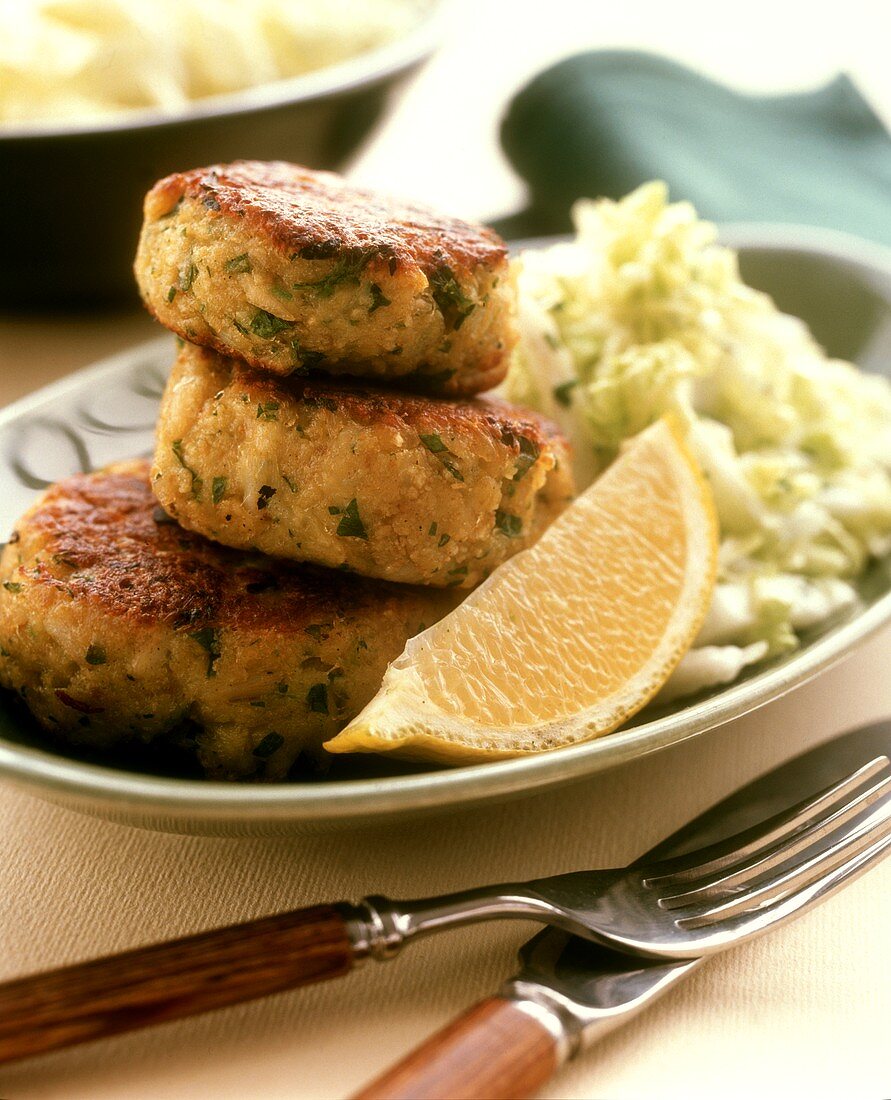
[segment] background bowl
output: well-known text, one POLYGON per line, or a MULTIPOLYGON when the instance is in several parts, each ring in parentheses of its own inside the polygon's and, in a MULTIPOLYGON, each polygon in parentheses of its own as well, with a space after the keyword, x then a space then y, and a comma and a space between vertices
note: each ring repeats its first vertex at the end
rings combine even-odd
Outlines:
POLYGON ((240 158, 285 159, 315 168, 341 168, 382 114, 389 97, 433 51, 439 40, 441 18, 433 1, 417 27, 405 37, 346 61, 307 75, 201 101, 177 116, 144 110, 104 124, 0 130, 0 209, 6 211, 3 252, 0 258, 0 300, 5 308, 38 308, 136 299, 131 264, 140 225, 143 195, 155 180, 175 170, 240 158))

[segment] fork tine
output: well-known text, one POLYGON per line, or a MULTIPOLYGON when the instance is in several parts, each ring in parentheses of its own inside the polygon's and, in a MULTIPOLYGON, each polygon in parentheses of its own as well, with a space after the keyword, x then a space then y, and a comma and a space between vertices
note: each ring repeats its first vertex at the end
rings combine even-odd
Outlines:
MULTIPOLYGON (((813 846, 891 794, 891 774, 822 817, 818 817, 807 827, 796 830, 788 840, 778 842, 748 858, 726 866, 724 872, 716 876, 693 879, 691 875, 685 877, 688 888, 679 893, 660 897, 657 902, 662 908, 672 909, 718 898, 757 878, 762 878, 767 871, 782 864, 789 864, 790 858, 813 846)), ((647 880, 648 885, 656 884, 671 888, 682 884, 668 876, 661 880, 647 880)))
POLYGON ((891 764, 886 756, 879 756, 840 781, 814 796, 769 819, 716 844, 676 859, 665 861, 658 866, 665 869, 660 873, 644 875, 644 885, 655 888, 681 886, 727 870, 744 860, 754 858, 824 819, 844 800, 843 806, 848 804, 851 795, 871 779, 885 772, 891 764))
POLYGON ((712 908, 677 920, 678 926, 687 929, 714 927, 746 915, 759 917, 770 924, 788 911, 793 911, 814 896, 818 896, 850 876, 846 873, 840 878, 841 871, 864 868, 891 845, 891 806, 885 806, 871 814, 829 847, 819 847, 815 854, 802 862, 792 862, 779 874, 751 889, 712 908))

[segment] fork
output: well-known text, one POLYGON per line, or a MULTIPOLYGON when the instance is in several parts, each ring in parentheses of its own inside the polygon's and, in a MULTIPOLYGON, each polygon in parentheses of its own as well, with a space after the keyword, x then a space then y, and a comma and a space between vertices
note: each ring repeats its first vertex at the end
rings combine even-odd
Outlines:
POLYGON ((532 881, 480 888, 434 898, 398 902, 375 895, 355 905, 344 903, 289 912, 0 984, 0 1063, 251 999, 344 974, 363 958, 390 959, 413 937, 493 918, 533 919, 629 954, 675 959, 700 957, 749 938, 802 911, 864 871, 891 848, 891 764, 882 755, 816 795, 724 841, 675 859, 633 864, 627 868, 576 872, 532 881))
POLYGON ((365 952, 381 959, 393 957, 414 936, 491 918, 536 919, 615 950, 646 957, 679 959, 705 956, 749 939, 840 888, 891 848, 891 763, 882 755, 809 799, 726 840, 678 858, 615 869, 574 872, 532 881, 479 888, 429 899, 396 902, 379 896, 364 898, 359 907, 361 919, 354 934, 365 952))

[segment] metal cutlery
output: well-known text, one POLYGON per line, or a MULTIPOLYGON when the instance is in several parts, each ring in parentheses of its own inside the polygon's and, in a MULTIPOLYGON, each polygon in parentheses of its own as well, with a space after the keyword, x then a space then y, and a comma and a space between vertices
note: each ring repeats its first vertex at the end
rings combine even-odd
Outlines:
POLYGON ((477 921, 498 918, 534 919, 631 954, 667 958, 688 958, 709 954, 760 933, 843 885, 891 847, 891 763, 881 755, 813 797, 716 845, 707 846, 681 858, 637 863, 627 868, 576 872, 527 882, 486 887, 429 899, 397 902, 381 897, 368 897, 348 915, 351 937, 361 952, 382 959, 394 956, 410 938, 477 921))
MULTIPOLYGON (((541 920, 564 930, 638 954, 690 958, 739 942, 804 909, 870 866, 891 847, 891 769, 881 756, 788 810, 768 817, 719 844, 702 842, 693 853, 667 861, 664 844, 629 868, 569 874, 408 903, 370 897, 358 905, 322 906, 281 914, 0 984, 0 1061, 6 1061, 247 1000, 344 974, 363 958, 389 959, 413 937, 475 921, 506 917, 541 920)), ((721 821, 723 803, 710 813, 721 821)))
MULTIPOLYGON (((496 994, 471 1008, 356 1095, 353 1100, 492 1100, 527 1097, 535 1092, 566 1062, 642 1011, 706 961, 704 957, 676 961, 633 958, 552 927, 535 935, 520 951, 520 971, 496 994)), ((634 867, 670 859, 685 860, 691 851, 719 843, 728 831, 744 831, 810 790, 833 783, 858 761, 891 753, 891 721, 853 731, 805 753, 742 788, 640 858, 634 867)), ((808 906, 826 895, 811 895, 808 906)))

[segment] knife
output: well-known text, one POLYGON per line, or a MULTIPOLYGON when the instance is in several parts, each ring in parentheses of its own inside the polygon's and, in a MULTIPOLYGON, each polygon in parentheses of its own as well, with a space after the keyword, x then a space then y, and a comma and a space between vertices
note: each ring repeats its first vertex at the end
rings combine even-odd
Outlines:
MULTIPOLYGON (((508 1100, 530 1096, 569 1060, 627 1021, 703 964, 703 959, 668 962, 636 960, 553 928, 538 933, 520 950, 520 969, 495 996, 482 1000, 354 1096, 354 1100, 508 1100)), ((832 784, 874 756, 891 755, 891 720, 849 732, 801 755, 743 787, 640 857, 638 864, 680 855, 727 838, 832 784)))

